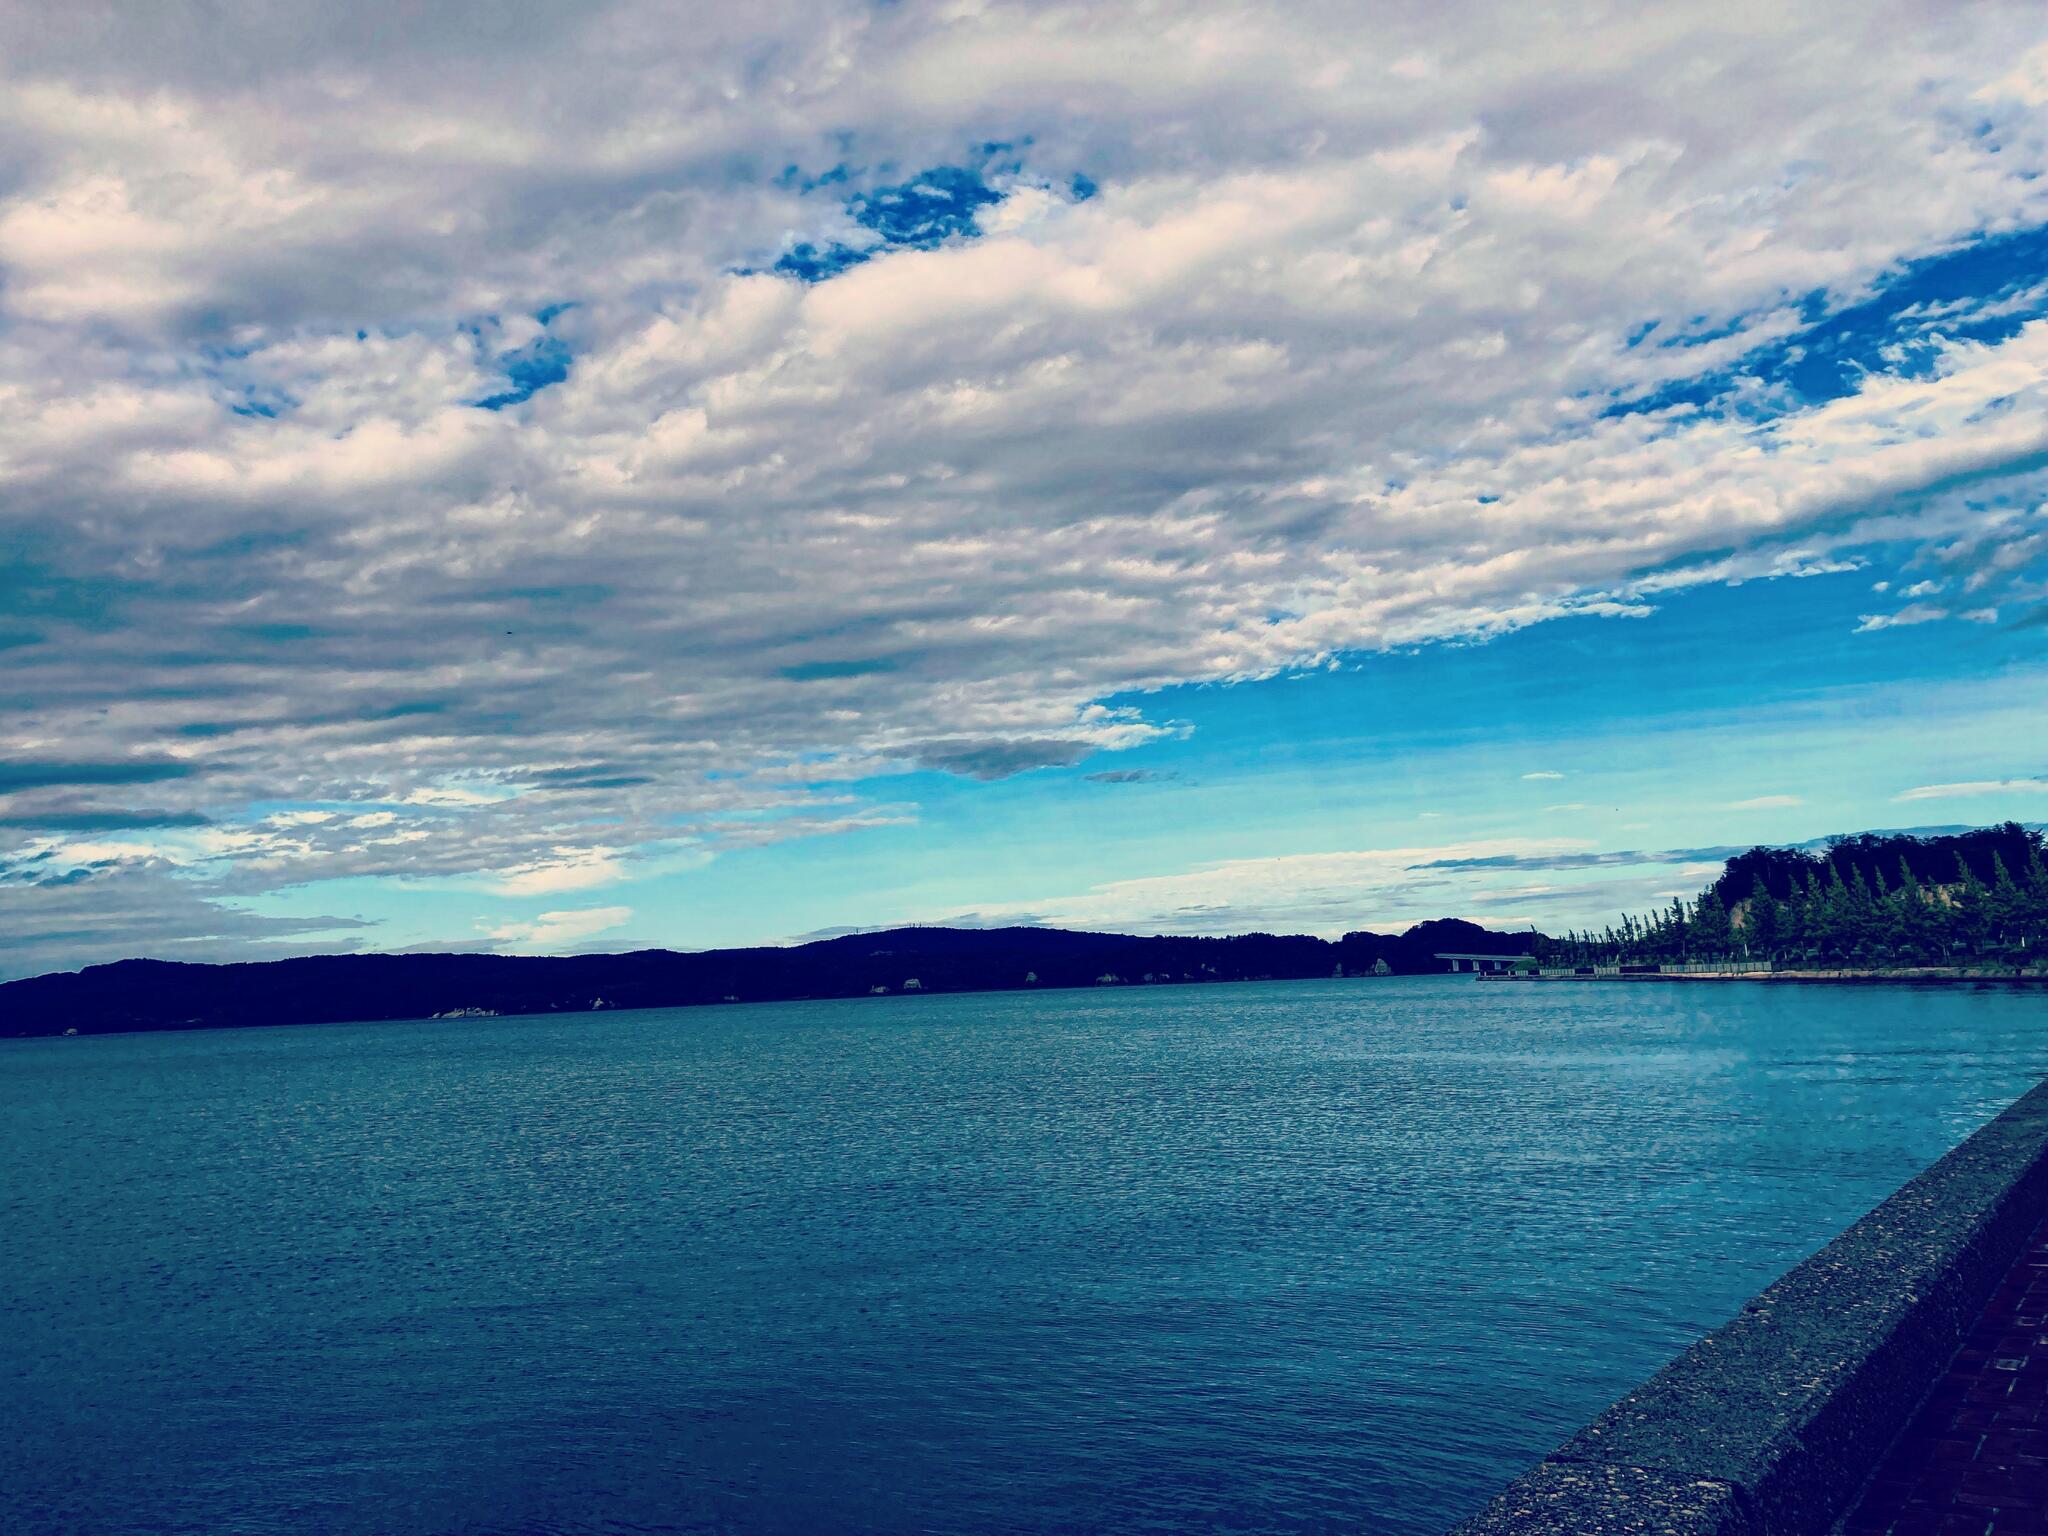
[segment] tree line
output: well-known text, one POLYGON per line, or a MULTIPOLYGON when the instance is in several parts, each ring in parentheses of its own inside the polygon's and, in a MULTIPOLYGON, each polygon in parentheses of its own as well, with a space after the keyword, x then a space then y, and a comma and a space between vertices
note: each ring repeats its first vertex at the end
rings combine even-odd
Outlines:
POLYGON ((1546 965, 1633 964, 1763 960, 1828 968, 1966 964, 2028 965, 2041 963, 2048 944, 2048 872, 2042 833, 2010 821, 1998 827, 1927 837, 1880 833, 1833 840, 1820 850, 1755 848, 1729 859, 1720 877, 1691 902, 1675 898, 1669 907, 1593 931, 1575 931, 1556 938, 1536 936, 1535 954, 1546 965))

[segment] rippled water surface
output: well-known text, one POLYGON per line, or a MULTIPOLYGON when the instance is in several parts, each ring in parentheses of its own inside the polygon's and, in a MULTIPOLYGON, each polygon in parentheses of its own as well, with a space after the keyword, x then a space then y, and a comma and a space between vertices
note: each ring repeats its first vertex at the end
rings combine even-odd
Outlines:
POLYGON ((2048 999, 1993 993, 1719 986, 1523 985, 1444 979, 955 997, 21 1042, 0 1047, 0 1526, 10 1531, 1437 1531, 2048 1071, 2048 999))

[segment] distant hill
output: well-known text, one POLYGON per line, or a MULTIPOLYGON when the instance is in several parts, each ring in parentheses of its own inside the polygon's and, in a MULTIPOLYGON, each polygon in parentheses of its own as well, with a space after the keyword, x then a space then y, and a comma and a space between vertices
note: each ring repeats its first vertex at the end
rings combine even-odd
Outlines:
POLYGON ((1522 953, 1541 935, 1499 933, 1453 918, 1422 923, 1397 936, 1354 932, 1335 943, 1308 936, 1150 937, 1025 927, 995 929, 903 928, 784 947, 552 957, 425 953, 324 956, 226 965, 132 960, 0 984, 0 1037, 427 1018, 461 1012, 520 1014, 899 994, 1300 978, 1441 971, 1435 952, 1522 953))

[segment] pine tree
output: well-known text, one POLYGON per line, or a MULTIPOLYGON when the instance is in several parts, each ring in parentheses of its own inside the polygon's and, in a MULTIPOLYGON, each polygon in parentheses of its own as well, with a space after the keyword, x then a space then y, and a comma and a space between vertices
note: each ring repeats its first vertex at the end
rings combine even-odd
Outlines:
POLYGON ((1726 959, 1734 947, 1734 934, 1728 910, 1722 905, 1718 892, 1713 886, 1703 891, 1695 904, 1690 929, 1690 947, 1695 958, 1710 960, 1726 959))
POLYGON ((1876 898, 1860 867, 1852 864, 1846 885, 1843 910, 1845 923, 1844 948, 1853 959, 1867 961, 1882 944, 1881 929, 1876 898))
POLYGON ((1931 935, 1931 910, 1926 895, 1906 858, 1901 855, 1899 884, 1890 901, 1894 917, 1892 926, 1894 951, 1901 959, 1911 962, 1925 958, 1931 935))
POLYGON ((1754 876, 1752 889, 1744 915, 1743 935, 1747 949, 1754 957, 1768 960, 1775 958, 1784 935, 1784 916, 1780 905, 1770 892, 1762 877, 1754 876))
POLYGON ((1966 951, 1973 956, 1983 952, 1987 943, 1987 890, 1960 851, 1957 856, 1958 884, 1953 900, 1954 920, 1950 930, 1966 951))
POLYGON ((1783 934, 1781 944, 1785 953, 1796 962, 1810 958, 1812 942, 1811 905, 1811 884, 1804 875, 1792 877, 1789 883, 1789 894, 1781 915, 1783 934))
POLYGON ((1836 866, 1831 860, 1825 865, 1824 888, 1815 901, 1814 923, 1818 948, 1824 960, 1839 961, 1847 953, 1851 920, 1849 896, 1836 866))
POLYGON ((2025 899, 2024 940, 2031 955, 2037 958, 2048 937, 2048 864, 2044 864, 2041 838, 2037 834, 2029 839, 2024 885, 2025 899))
POLYGON ((1999 852, 1994 849, 1992 856, 1992 883, 1986 908, 1987 924, 1994 948, 2002 953, 2015 949, 2025 916, 2025 899, 1999 852))

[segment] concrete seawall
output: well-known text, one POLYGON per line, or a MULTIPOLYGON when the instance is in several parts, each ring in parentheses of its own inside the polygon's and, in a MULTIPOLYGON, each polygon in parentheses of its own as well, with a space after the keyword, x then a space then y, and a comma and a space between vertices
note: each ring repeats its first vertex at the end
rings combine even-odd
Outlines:
POLYGON ((1452 1534, 1466 1536, 1823 1536, 1846 1514, 1883 1454, 1948 1365, 1965 1335, 2048 1211, 2048 1082, 2038 1086, 1821 1250, 1758 1295, 1731 1321, 1616 1403, 1452 1534))

